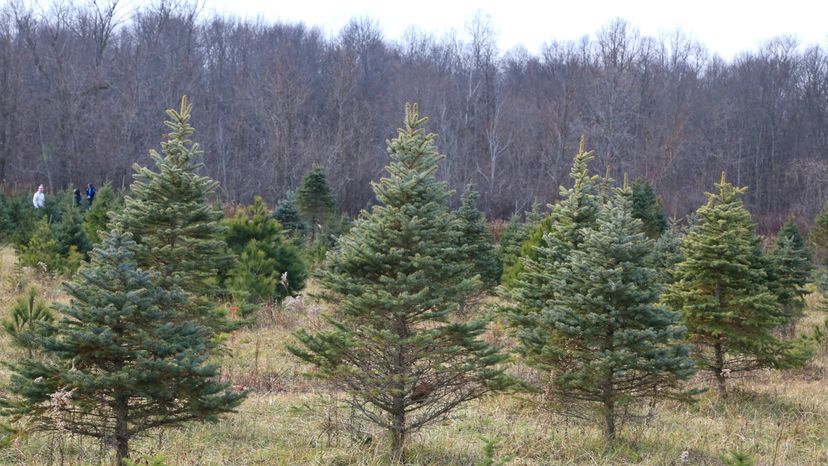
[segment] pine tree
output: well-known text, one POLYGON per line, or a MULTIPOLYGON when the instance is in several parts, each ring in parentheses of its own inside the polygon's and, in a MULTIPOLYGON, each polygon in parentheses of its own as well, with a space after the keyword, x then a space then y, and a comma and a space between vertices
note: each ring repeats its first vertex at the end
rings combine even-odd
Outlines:
POLYGON ((307 230, 308 226, 302 219, 296 204, 296 197, 295 193, 291 191, 279 202, 273 213, 273 218, 278 221, 287 235, 293 239, 299 239, 303 238, 307 230))
POLYGON ((191 296, 178 311, 182 318, 196 318, 215 331, 226 327, 222 312, 206 298, 218 294, 215 278, 219 269, 223 268, 232 259, 223 241, 222 210, 207 203, 219 184, 208 177, 197 175, 202 166, 199 145, 189 140, 195 131, 189 123, 192 107, 183 96, 180 110, 167 110, 169 120, 164 123, 172 130, 161 144, 162 155, 152 149, 149 154, 155 164, 157 171, 134 164, 134 180, 127 195, 123 212, 113 215, 113 225, 134 235, 136 259, 140 268, 156 271, 156 286, 168 290, 178 287, 191 296))
POLYGON ((256 196, 254 204, 230 219, 223 221, 226 228, 225 240, 230 250, 238 257, 235 266, 228 271, 229 276, 227 286, 230 291, 244 296, 246 302, 259 303, 270 300, 280 301, 286 297, 295 295, 304 287, 306 276, 305 266, 297 249, 283 238, 280 224, 271 215, 261 197, 256 196))
POLYGON ((48 327, 35 341, 37 349, 49 356, 45 361, 26 359, 11 365, 12 375, 5 389, 7 395, 0 403, 3 413, 15 420, 26 419, 30 428, 47 431, 61 429, 70 433, 102 439, 115 445, 118 465, 129 455, 129 443, 131 438, 149 429, 177 425, 190 420, 215 421, 219 414, 231 411, 244 399, 244 394, 228 391, 226 385, 216 381, 217 367, 207 362, 212 346, 208 330, 192 321, 181 321, 173 314, 187 295, 177 291, 168 291, 155 287, 152 278, 137 266, 132 250, 135 246, 129 235, 114 230, 92 254, 91 264, 78 273, 74 282, 65 287, 72 300, 68 305, 58 305, 58 310, 66 317, 48 327), (68 398, 69 402, 61 405, 46 403, 54 393, 68 398))
POLYGON ((681 247, 685 259, 677 265, 675 273, 676 281, 668 287, 664 301, 680 313, 688 329, 687 339, 696 346, 695 357, 698 367, 712 372, 716 379, 718 392, 721 397, 726 397, 726 379, 728 374, 766 367, 789 367, 803 364, 808 359, 808 352, 775 338, 772 333, 774 328, 787 322, 777 299, 768 289, 768 280, 754 227, 741 199, 747 188, 738 188, 727 182, 723 172, 717 193, 708 193, 708 202, 697 210, 699 221, 688 230, 681 247))
POLYGON ((667 220, 663 213, 661 205, 651 185, 645 181, 637 180, 632 185, 632 195, 633 217, 641 220, 643 224, 643 228, 644 232, 649 238, 656 239, 667 229, 668 225, 667 220))
POLYGON ((780 228, 769 256, 769 276, 771 280, 770 288, 776 295, 783 309, 784 315, 791 325, 785 327, 788 334, 793 335, 795 322, 802 316, 805 306, 804 296, 809 292, 804 288, 811 275, 811 255, 798 228, 792 218, 780 228))
POLYGON ((612 441, 616 434, 616 419, 623 413, 622 407, 638 399, 656 396, 684 396, 678 389, 679 382, 689 377, 693 371, 688 347, 682 340, 685 329, 678 324, 679 316, 658 304, 661 286, 654 281, 655 273, 647 263, 653 242, 642 233, 642 222, 632 216, 631 192, 627 187, 598 209, 595 228, 584 231, 582 242, 557 263, 557 267, 538 270, 550 285, 554 299, 547 302, 534 320, 536 327, 523 329, 522 340, 535 350, 528 354, 528 362, 534 366, 551 372, 555 395, 564 401, 597 405, 603 417, 605 439, 612 441))
POLYGON ((426 119, 418 117, 417 106, 406 105, 405 127, 387 145, 392 161, 387 167, 388 176, 373 184, 378 204, 363 212, 349 233, 340 238, 338 248, 327 255, 327 264, 320 276, 320 285, 325 291, 323 297, 337 308, 331 319, 333 330, 312 334, 302 330, 296 334, 302 346, 289 348, 296 355, 315 366, 318 374, 349 394, 348 403, 369 420, 390 433, 392 461, 402 461, 405 441, 411 433, 443 417, 460 404, 509 385, 512 381, 497 367, 506 357, 479 339, 485 328, 485 322, 451 323, 450 319, 459 302, 480 288, 479 280, 468 275, 469 264, 464 260, 466 252, 458 246, 460 232, 458 222, 449 214, 447 185, 437 181, 434 174, 442 157, 434 148, 434 134, 426 134, 423 127, 426 119))
POLYGON ((320 165, 314 164, 309 172, 304 176, 296 197, 297 206, 311 230, 311 243, 315 244, 319 238, 321 233, 324 232, 335 211, 335 200, 324 173, 323 169, 320 165))
POLYGON ((455 213, 460 224, 461 234, 460 240, 462 244, 467 246, 468 254, 468 259, 472 265, 471 273, 480 275, 485 290, 491 290, 498 284, 502 271, 500 263, 497 259, 493 245, 494 239, 486 224, 485 216, 477 208, 477 202, 479 195, 473 184, 468 184, 462 197, 462 207, 455 213))

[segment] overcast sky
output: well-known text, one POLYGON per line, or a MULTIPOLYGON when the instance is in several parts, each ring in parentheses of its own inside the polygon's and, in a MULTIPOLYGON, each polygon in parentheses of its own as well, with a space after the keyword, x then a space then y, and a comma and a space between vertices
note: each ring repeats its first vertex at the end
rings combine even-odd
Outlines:
POLYGON ((679 28, 724 58, 729 59, 741 51, 754 50, 764 41, 783 34, 795 35, 802 43, 826 45, 828 41, 828 2, 821 0, 748 1, 744 0, 518 0, 411 0, 407 1, 369 0, 340 0, 336 1, 302 0, 276 1, 270 0, 206 0, 207 11, 250 18, 260 15, 269 20, 299 22, 320 27, 329 34, 334 34, 353 17, 369 17, 375 19, 381 27, 387 39, 395 40, 412 25, 439 36, 454 29, 461 37, 465 32, 464 25, 478 9, 490 16, 498 37, 499 49, 506 51, 521 43, 532 53, 537 53, 544 42, 575 39, 587 34, 591 35, 617 17, 625 19, 644 34, 655 37, 679 28))

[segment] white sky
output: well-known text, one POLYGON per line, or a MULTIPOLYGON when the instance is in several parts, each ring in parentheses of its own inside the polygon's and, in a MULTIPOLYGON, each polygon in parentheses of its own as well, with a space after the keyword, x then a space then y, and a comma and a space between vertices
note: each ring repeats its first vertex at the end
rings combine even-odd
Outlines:
POLYGON ((320 27, 328 34, 334 34, 353 17, 368 17, 376 20, 384 32, 386 39, 396 40, 410 26, 414 25, 423 30, 440 36, 453 29, 464 38, 466 23, 478 9, 489 15, 497 33, 499 48, 504 52, 522 43, 530 53, 537 54, 542 44, 554 40, 570 40, 593 34, 616 17, 623 18, 645 35, 656 37, 679 28, 725 59, 730 59, 739 52, 753 50, 768 39, 784 34, 793 34, 804 44, 828 45, 828 1, 824 0, 685 0, 680 2, 672 0, 413 0, 406 1, 372 0, 281 0, 206 0, 206 11, 246 18, 261 16, 268 20, 298 22, 320 27))

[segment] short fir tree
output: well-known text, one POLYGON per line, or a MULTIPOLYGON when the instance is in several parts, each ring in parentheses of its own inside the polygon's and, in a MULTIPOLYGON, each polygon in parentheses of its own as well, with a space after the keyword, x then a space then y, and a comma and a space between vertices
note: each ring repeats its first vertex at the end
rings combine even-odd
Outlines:
POLYGON ((122 196, 114 191, 111 182, 107 181, 98 189, 95 195, 93 204, 87 209, 84 215, 83 228, 88 239, 94 244, 100 242, 101 234, 109 230, 108 226, 111 220, 111 213, 119 213, 123 210, 124 200, 122 196))
POLYGON ((311 231, 310 240, 311 244, 315 244, 326 230, 329 222, 335 213, 335 199, 332 193, 323 169, 320 165, 314 164, 310 170, 305 175, 296 196, 296 202, 301 214, 311 231))
POLYGON ((814 219, 814 223, 810 233, 810 241, 813 248, 813 251, 818 263, 823 266, 828 265, 828 201, 814 219))
POLYGON ((808 292, 805 286, 810 278, 812 270, 810 251, 807 247, 801 233, 792 218, 791 219, 780 228, 768 258, 770 267, 769 274, 772 283, 770 288, 777 296, 785 317, 789 323, 785 328, 786 335, 792 336, 795 329, 795 323, 803 315, 805 307, 805 296, 808 292))
POLYGON ((654 243, 642 233, 642 222, 632 216, 631 190, 623 189, 598 211, 595 228, 586 231, 582 242, 554 267, 542 270, 553 291, 554 299, 548 301, 535 320, 537 327, 524 329, 522 340, 535 350, 527 354, 530 365, 551 372, 554 395, 564 403, 587 404, 597 407, 603 418, 605 439, 612 441, 616 435, 616 421, 631 403, 639 399, 654 397, 686 397, 678 386, 694 372, 688 346, 683 341, 684 329, 677 314, 658 304, 661 287, 655 280, 656 273, 647 262, 654 243))
POLYGON ((177 290, 167 291, 154 286, 150 275, 138 268, 131 249, 135 246, 129 235, 114 230, 92 254, 91 264, 79 272, 74 281, 65 287, 72 300, 68 305, 59 305, 58 310, 66 317, 48 327, 35 341, 36 348, 49 357, 45 360, 27 359, 11 365, 12 374, 0 405, 2 412, 13 420, 27 419, 31 429, 47 431, 59 429, 75 434, 101 439, 116 449, 117 465, 129 456, 129 443, 134 436, 153 428, 178 425, 190 420, 215 421, 219 414, 231 411, 243 400, 245 394, 228 391, 226 385, 217 381, 218 367, 207 362, 212 345, 208 330, 193 321, 179 321, 174 315, 177 305, 187 297, 177 290), (49 403, 50 396, 63 395, 69 402, 60 404, 49 403))
POLYGON ((436 181, 435 172, 442 157, 434 148, 434 135, 424 132, 425 119, 419 117, 415 106, 406 106, 405 126, 387 146, 392 160, 387 167, 388 176, 372 186, 379 202, 369 211, 364 211, 349 233, 340 238, 338 248, 330 253, 320 279, 325 299, 336 307, 331 320, 333 330, 312 334, 302 330, 296 334, 301 345, 289 348, 293 353, 315 366, 317 374, 349 393, 348 403, 369 420, 390 433, 392 461, 403 461, 404 445, 410 434, 448 414, 460 404, 509 385, 512 380, 497 366, 507 358, 479 338, 485 327, 484 322, 453 323, 449 320, 461 300, 478 289, 480 282, 468 274, 469 265, 464 259, 466 252, 458 246, 460 227, 448 211, 446 184, 436 181))
POLYGON ((252 205, 232 218, 224 221, 226 228, 225 239, 229 248, 236 256, 236 263, 228 272, 226 287, 230 293, 242 297, 249 303, 260 303, 273 300, 280 302, 286 297, 295 295, 304 288, 307 273, 302 259, 297 249, 283 237, 281 226, 272 216, 262 198, 257 196, 252 205))
POLYGON ((631 193, 633 217, 641 220, 644 232, 649 238, 656 239, 667 229, 668 223, 666 218, 663 213, 662 206, 651 185, 645 181, 641 180, 636 180, 631 187, 631 193))
POLYGON ((134 164, 134 180, 127 195, 123 211, 114 215, 112 225, 134 235, 136 260, 140 268, 156 271, 157 286, 169 290, 177 287, 190 295, 190 299, 183 301, 178 312, 182 319, 196 318, 213 330, 220 330, 228 327, 223 314, 208 298, 219 293, 216 280, 217 272, 232 260, 223 240, 222 211, 208 203, 219 183, 198 174, 202 166, 200 146, 189 139, 195 132, 190 122, 192 107, 184 96, 179 111, 171 109, 166 112, 169 118, 164 124, 172 130, 161 144, 162 154, 151 149, 150 156, 158 171, 134 164))
POLYGON ((698 366, 714 375, 719 396, 723 398, 727 396, 726 381, 729 374, 768 367, 786 368, 804 364, 809 356, 807 349, 777 339, 772 333, 775 328, 787 322, 776 296, 768 288, 769 283, 754 226, 741 198, 747 188, 738 188, 727 182, 723 173, 716 193, 708 193, 708 202, 697 210, 698 220, 688 231, 680 248, 685 259, 676 266, 674 283, 668 287, 664 297, 666 303, 682 314, 683 321, 688 328, 687 339, 695 345, 694 355, 698 366))
POLYGON ((461 233, 460 242, 466 246, 469 261, 472 265, 471 273, 479 275, 483 283, 484 291, 493 289, 499 282, 502 271, 500 263, 496 257, 493 237, 486 223, 485 215, 477 209, 477 202, 479 195, 473 184, 468 184, 463 194, 461 208, 455 213, 460 225, 461 233))
POLYGON ((300 213, 296 205, 296 197, 295 193, 291 191, 278 203, 273 213, 273 218, 279 222, 283 230, 289 238, 299 240, 303 238, 309 226, 303 221, 300 213))

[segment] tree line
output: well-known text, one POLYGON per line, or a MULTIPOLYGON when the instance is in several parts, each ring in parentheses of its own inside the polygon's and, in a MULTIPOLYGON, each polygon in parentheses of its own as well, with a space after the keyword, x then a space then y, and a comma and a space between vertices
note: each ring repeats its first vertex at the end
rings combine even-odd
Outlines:
POLYGON ((11 2, 0 8, 0 177, 6 190, 26 191, 43 181, 54 191, 96 180, 111 179, 116 189, 127 188, 131 163, 142 160, 150 142, 163 132, 154 111, 185 93, 198 105, 193 117, 201 131, 206 173, 221 183, 219 194, 224 201, 249 202, 257 194, 272 203, 299 187, 302 176, 316 163, 328 174, 341 211, 352 215, 375 200, 368 183, 381 175, 385 157, 382 141, 392 136, 396 112, 402 102, 414 100, 428 113, 447 160, 439 176, 457 191, 471 181, 480 191, 481 208, 490 217, 507 218, 512 212, 527 210, 533 200, 552 201, 567 175, 568 157, 583 135, 602 163, 651 183, 670 214, 681 218, 702 202, 707 182, 726 170, 734 184, 751 186, 745 198, 763 232, 775 230, 791 212, 812 219, 826 195, 828 129, 828 58, 822 46, 802 47, 789 36, 773 39, 726 62, 680 31, 660 38, 647 37, 621 18, 575 42, 550 41, 537 56, 521 48, 498 51, 494 25, 483 15, 474 16, 461 34, 435 37, 412 28, 398 41, 386 40, 375 21, 356 18, 331 37, 310 26, 210 16, 193 3, 162 1, 127 12, 115 0, 81 5, 64 1, 36 10, 11 2))

